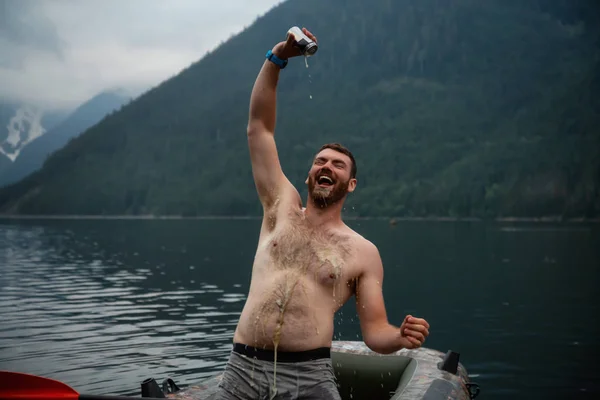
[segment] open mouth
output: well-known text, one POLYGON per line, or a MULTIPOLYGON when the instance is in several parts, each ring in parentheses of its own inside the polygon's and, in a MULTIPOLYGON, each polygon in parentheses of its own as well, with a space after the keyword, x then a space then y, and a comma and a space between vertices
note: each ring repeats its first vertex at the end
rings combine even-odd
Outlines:
POLYGON ((319 186, 328 187, 333 185, 334 183, 333 179, 327 176, 323 175, 322 175, 318 177, 317 182, 319 186))

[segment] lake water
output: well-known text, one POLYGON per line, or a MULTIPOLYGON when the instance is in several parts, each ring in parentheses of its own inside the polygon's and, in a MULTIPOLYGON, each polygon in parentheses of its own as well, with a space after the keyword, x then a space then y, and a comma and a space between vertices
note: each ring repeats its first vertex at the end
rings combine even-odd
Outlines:
MULTIPOLYGON (((61 380, 83 394, 139 395, 141 381, 152 376, 159 382, 169 376, 182 387, 196 382, 222 368, 230 350, 232 335, 247 293, 260 221, 256 220, 0 220, 0 369, 31 373, 61 380)), ((461 361, 482 389, 479 399, 596 398, 600 395, 598 352, 600 293, 598 289, 600 261, 600 230, 598 225, 459 222, 400 222, 394 227, 385 221, 352 221, 347 223, 378 246, 385 266, 384 293, 390 322, 399 324, 407 313, 427 318, 432 328, 426 347, 460 352, 461 361)), ((336 339, 361 340, 360 329, 352 300, 336 316, 336 339)))

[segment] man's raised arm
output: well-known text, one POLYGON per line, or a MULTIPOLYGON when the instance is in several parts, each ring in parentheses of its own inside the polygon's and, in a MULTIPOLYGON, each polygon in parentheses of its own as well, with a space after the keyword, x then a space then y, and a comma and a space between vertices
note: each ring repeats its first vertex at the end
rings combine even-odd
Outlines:
MULTIPOLYGON (((254 180, 263 207, 268 208, 280 194, 281 188, 289 183, 282 170, 278 155, 274 137, 276 114, 276 91, 281 67, 274 62, 266 59, 253 86, 250 102, 249 119, 247 128, 248 142, 254 180)), ((294 45, 294 37, 290 35, 286 40, 277 44, 271 51, 277 59, 286 61, 290 58, 302 54, 294 45)), ((316 41, 313 35, 304 29, 304 33, 316 41)))

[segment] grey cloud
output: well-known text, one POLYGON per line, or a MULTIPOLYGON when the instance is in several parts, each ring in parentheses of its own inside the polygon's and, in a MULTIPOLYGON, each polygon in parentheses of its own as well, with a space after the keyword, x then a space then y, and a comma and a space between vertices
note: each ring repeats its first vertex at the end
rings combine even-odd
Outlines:
POLYGON ((62 59, 65 42, 59 37, 55 25, 42 12, 38 2, 30 0, 0 0, 0 55, 0 67, 21 68, 28 51, 33 50, 48 52, 62 59))
POLYGON ((175 75, 212 49, 255 21, 258 16, 266 12, 282 0, 49 0, 0 0, 0 98, 13 102, 23 102, 52 109, 64 109, 75 107, 104 89, 120 87, 136 91, 145 90, 175 75))

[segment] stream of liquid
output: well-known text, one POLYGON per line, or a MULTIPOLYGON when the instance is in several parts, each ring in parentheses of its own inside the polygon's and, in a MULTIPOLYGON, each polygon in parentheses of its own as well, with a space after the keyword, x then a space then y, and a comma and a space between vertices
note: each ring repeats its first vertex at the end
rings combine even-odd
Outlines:
MULTIPOLYGON (((308 64, 308 56, 305 56, 305 65, 308 70, 309 65, 308 64)), ((312 83, 311 76, 309 73, 309 84, 311 84, 312 83)), ((312 94, 309 94, 309 98, 312 99, 312 94)))
POLYGON ((289 286, 289 282, 286 282, 283 299, 280 298, 276 300, 276 304, 279 310, 279 316, 276 327, 273 340, 274 350, 274 363, 273 384, 271 396, 271 400, 273 400, 277 393, 276 380, 277 354, 278 346, 280 342, 281 335, 281 331, 283 326, 284 320, 284 314, 290 299, 295 288, 301 278, 300 274, 293 283, 289 286))

